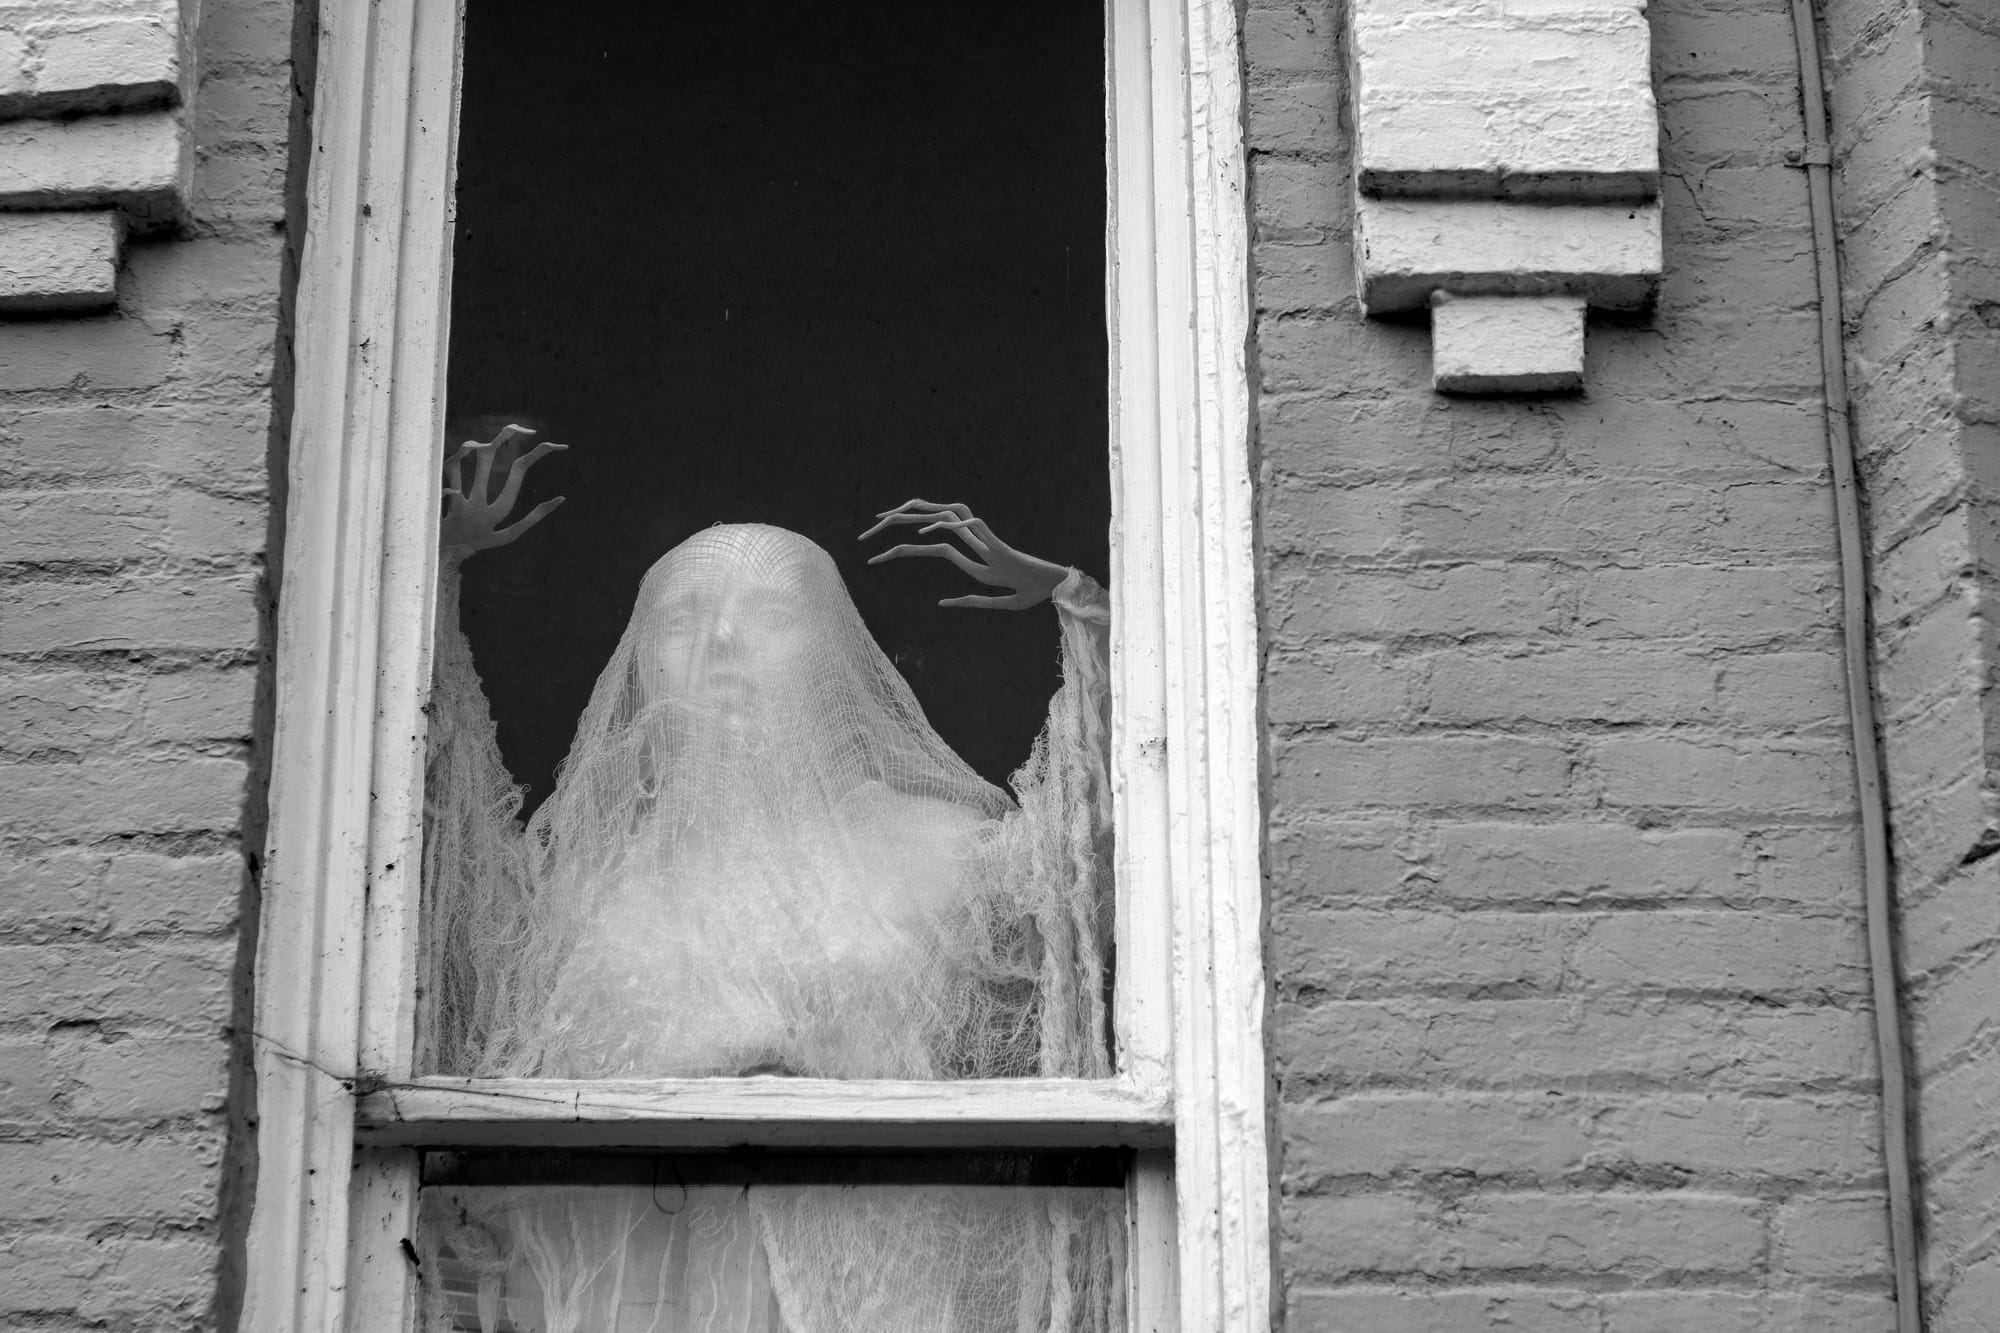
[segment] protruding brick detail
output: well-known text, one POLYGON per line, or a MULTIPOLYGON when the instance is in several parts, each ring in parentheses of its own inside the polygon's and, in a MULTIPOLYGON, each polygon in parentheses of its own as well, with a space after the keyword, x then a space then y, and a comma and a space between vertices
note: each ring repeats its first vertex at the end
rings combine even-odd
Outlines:
POLYGON ((115 300, 115 286, 123 224, 119 214, 111 210, 68 213, 0 214, 0 312, 19 310, 84 309, 109 305, 115 300))
POLYGON ((1362 196, 1357 202, 1355 228, 1362 301, 1368 315, 1425 309, 1440 289, 1466 295, 1572 295, 1600 308, 1636 310, 1652 301, 1662 264, 1658 204, 1569 207, 1525 205, 1496 201, 1387 200, 1362 196))
POLYGON ((1469 394, 1554 392, 1579 389, 1583 382, 1586 304, 1581 297, 1485 296, 1458 297, 1442 291, 1433 298, 1433 384, 1440 392, 1469 394))
MULTIPOLYGON (((1348 9, 1358 194, 1354 261, 1364 309, 1370 315, 1425 308, 1435 293, 1562 295, 1609 308, 1636 308, 1650 301, 1662 270, 1657 107, 1651 83, 1651 42, 1642 0, 1351 0, 1348 9)), ((1452 331, 1451 364, 1434 366, 1433 382, 1442 391, 1485 392, 1582 387, 1566 365, 1527 374, 1514 325, 1462 317, 1452 331)))
MULTIPOLYGON (((192 34, 196 0, 33 0, 0 8, 0 210, 118 211, 131 228, 146 230, 175 226, 187 215, 192 162, 184 108, 193 84, 192 34)), ((46 228, 12 228, 0 233, 0 308, 12 312, 74 309, 111 300, 96 272, 80 286, 72 256, 82 234, 74 223, 46 228)), ((111 231, 113 276, 125 225, 111 231)))
POLYGON ((1357 178, 1363 192, 1402 196, 1636 200, 1655 196, 1659 181, 1656 113, 1649 71, 1650 41, 1640 0, 1352 0, 1350 22, 1358 149, 1357 178))
POLYGON ((183 29, 183 7, 175 0, 38 0, 0 8, 0 115, 52 115, 170 104, 182 100, 190 65, 183 29))
POLYGON ((135 222, 155 224, 171 220, 185 203, 189 165, 183 121, 178 111, 161 111, 100 116, 71 120, 20 120, 0 123, 0 208, 19 209, 113 206, 125 211, 135 222))

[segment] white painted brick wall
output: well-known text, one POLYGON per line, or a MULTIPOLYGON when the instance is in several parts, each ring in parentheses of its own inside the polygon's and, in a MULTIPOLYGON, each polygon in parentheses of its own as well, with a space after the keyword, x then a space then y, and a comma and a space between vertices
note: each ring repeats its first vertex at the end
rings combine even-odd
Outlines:
POLYGON ((1889 0, 1837 0, 1828 7, 1828 51, 1835 74, 1832 108, 1856 427, 1869 497, 1880 693, 1914 1062, 1927 1314, 1932 1333, 1964 1333, 1989 1327, 2000 1304, 2000 1123, 2000 1027, 1992 1021, 2000 994, 2000 875, 1989 853, 2000 844, 2000 701, 1993 690, 2000 653, 1993 610, 2000 583, 2000 476, 2000 330, 1995 329, 2000 261, 2000 17, 1976 6, 1931 8, 1889 0))
POLYGON ((1654 314, 1592 325, 1582 395, 1514 402, 1434 396, 1428 332, 1418 323, 1359 320, 1349 256, 1355 163, 1317 109, 1338 103, 1338 5, 1254 3, 1246 23, 1256 240, 1272 932, 1287 1330, 1881 1331, 1890 1326, 1880 1135, 1838 637, 1838 589, 1822 424, 1804 176, 1773 165, 1799 141, 1794 49, 1781 7, 1656 0, 1651 7, 1663 150, 1665 269, 1654 314))
POLYGON ((0 213, 0 304, 35 286, 68 302, 81 291, 101 312, 0 320, 0 1329, 192 1330, 233 1327, 226 1237, 246 1163, 230 1146, 232 1025, 239 1024, 246 837, 255 840, 257 701, 277 365, 292 7, 277 0, 209 0, 196 45, 208 110, 189 122, 134 80, 183 79, 196 63, 176 51, 178 8, 108 0, 0 4, 0 114, 57 106, 70 120, 0 119, 0 195, 8 205, 74 205, 73 190, 138 210, 191 208, 191 238, 141 236, 106 254, 102 212, 0 213), (88 273, 58 289, 33 276, 74 266, 88 273))

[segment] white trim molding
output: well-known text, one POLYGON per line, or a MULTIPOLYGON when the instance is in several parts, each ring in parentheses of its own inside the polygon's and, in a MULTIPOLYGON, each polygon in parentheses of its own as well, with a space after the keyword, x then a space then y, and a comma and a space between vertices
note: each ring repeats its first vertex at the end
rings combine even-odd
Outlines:
POLYGON ((760 1079, 528 1085, 417 1077, 412 1050, 422 729, 433 593, 461 9, 459 0, 379 0, 367 6, 324 5, 299 309, 297 389, 279 637, 278 720, 257 985, 258 1182, 250 1228, 244 1327, 264 1333, 370 1333, 408 1326, 414 1292, 400 1247, 413 1213, 420 1148, 507 1143, 689 1147, 745 1142, 856 1146, 1129 1147, 1134 1329, 1264 1333, 1272 1326, 1270 1190, 1266 1116, 1257 687, 1250 441, 1248 229, 1236 11, 1222 0, 1106 0, 1112 376, 1114 775, 1120 886, 1117 1079, 925 1086, 760 1079))

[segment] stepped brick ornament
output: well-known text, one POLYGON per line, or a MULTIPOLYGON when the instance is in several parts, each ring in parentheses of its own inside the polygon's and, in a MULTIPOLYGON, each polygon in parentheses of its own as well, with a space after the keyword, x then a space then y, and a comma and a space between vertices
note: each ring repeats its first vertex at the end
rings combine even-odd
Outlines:
POLYGON ((113 305, 122 244, 128 231, 173 228, 184 215, 193 165, 185 110, 194 85, 190 42, 197 18, 194 0, 35 0, 0 10, 0 313, 81 310, 113 305))
POLYGON ((1368 315, 1432 309, 1435 388, 1458 393, 1539 392, 1581 388, 1586 307, 1637 310, 1652 302, 1662 267, 1657 110, 1650 80, 1650 38, 1642 0, 1351 0, 1349 45, 1356 128, 1354 245, 1361 302, 1368 315))

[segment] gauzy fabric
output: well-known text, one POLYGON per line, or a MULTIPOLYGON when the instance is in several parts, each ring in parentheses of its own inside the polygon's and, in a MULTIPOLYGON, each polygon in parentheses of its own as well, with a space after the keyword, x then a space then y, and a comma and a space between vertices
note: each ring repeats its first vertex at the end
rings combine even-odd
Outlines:
POLYGON ((1006 793, 984 781, 932 730, 903 679, 866 630, 829 555, 801 535, 760 524, 708 528, 669 552, 645 576, 627 630, 598 680, 552 794, 522 830, 520 792, 504 768, 469 646, 456 622, 457 566, 448 559, 440 588, 426 794, 425 917, 430 1006, 422 1041, 428 1068, 461 1075, 589 1078, 783 1074, 820 1077, 921 1079, 1109 1075, 1110 860, 1106 596, 1074 571, 1056 593, 1063 676, 1043 732, 1006 793))
POLYGON ((659 1187, 481 1187, 426 1190, 419 1215, 423 1333, 1112 1333, 1124 1328, 1123 1194, 1117 1189, 910 1185, 659 1187))

